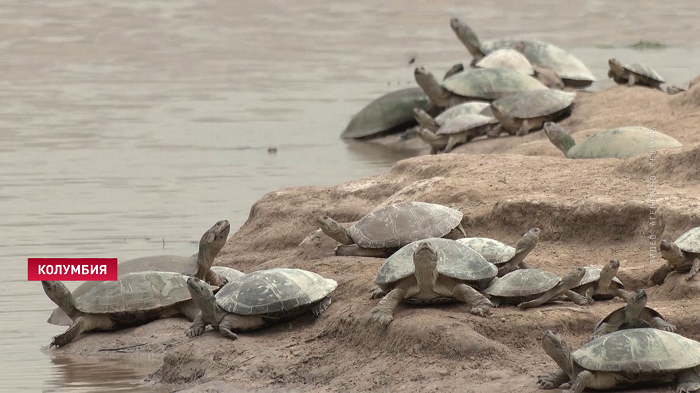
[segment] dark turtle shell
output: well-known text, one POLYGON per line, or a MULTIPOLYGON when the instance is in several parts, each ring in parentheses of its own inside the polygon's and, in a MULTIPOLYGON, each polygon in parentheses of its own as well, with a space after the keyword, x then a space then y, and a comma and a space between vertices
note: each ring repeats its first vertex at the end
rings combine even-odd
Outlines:
POLYGON ((700 253, 700 226, 695 228, 691 229, 678 237, 674 243, 682 250, 686 252, 693 253, 700 253))
POLYGON ((496 280, 487 288, 481 292, 489 295, 501 297, 522 297, 540 294, 545 292, 553 288, 561 281, 560 277, 552 273, 535 268, 529 269, 521 269, 513 271, 496 280))

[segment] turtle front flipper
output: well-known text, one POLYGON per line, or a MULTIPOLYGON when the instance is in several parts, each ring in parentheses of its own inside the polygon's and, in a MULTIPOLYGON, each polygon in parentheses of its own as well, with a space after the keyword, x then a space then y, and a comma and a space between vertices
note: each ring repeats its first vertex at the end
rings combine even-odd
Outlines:
POLYGON ((700 376, 694 368, 690 368, 679 372, 678 377, 678 384, 676 392, 681 393, 686 393, 695 392, 700 390, 700 376))
POLYGON ((263 326, 265 321, 258 315, 245 315, 227 314, 218 326, 218 330, 221 335, 232 340, 237 340, 238 336, 232 330, 251 330, 263 326))
MULTIPOLYGON (((564 292, 564 295, 576 304, 583 306, 589 305, 593 303, 592 292, 590 297, 588 290, 585 297, 571 290, 569 290, 564 292)), ((593 288, 588 288, 590 290, 593 288)))
POLYGON ((205 281, 210 284, 214 286, 221 287, 228 283, 228 280, 224 277, 217 274, 210 270, 208 270, 205 275, 204 280, 205 281))
POLYGON ((75 319, 74 324, 62 334, 55 336, 50 345, 50 347, 59 347, 64 346, 73 341, 81 333, 97 329, 107 329, 111 328, 113 324, 109 318, 105 316, 91 315, 83 315, 75 319))
POLYGON ((556 286, 544 293, 536 299, 518 304, 518 307, 522 309, 537 307, 547 302, 553 298, 569 290, 580 282, 585 274, 585 269, 580 267, 574 269, 563 278, 560 281, 556 286))
POLYGON ((529 119, 523 119, 520 127, 517 133, 518 136, 524 136, 528 134, 531 128, 530 124, 528 120, 529 119))
POLYGON ((494 306, 486 297, 468 285, 464 284, 456 285, 451 296, 467 304, 471 309, 472 314, 484 317, 490 313, 490 308, 494 306))
POLYGON ((370 291, 370 299, 379 299, 385 296, 386 296, 387 292, 386 292, 379 287, 380 286, 375 285, 370 291))
POLYGON ((539 375, 537 383, 540 389, 553 389, 557 388, 566 383, 570 380, 568 375, 562 370, 558 370, 549 374, 539 375))
POLYGON ((195 337, 201 335, 205 332, 206 327, 208 324, 204 318, 201 312, 197 314, 189 328, 186 332, 186 337, 195 337))
POLYGON ((637 80, 634 74, 630 72, 628 78, 628 80, 627 85, 630 87, 634 86, 636 84, 637 80))
POLYGON ((674 332, 676 331, 676 327, 675 325, 670 323, 659 317, 655 317, 653 318, 652 318, 649 324, 654 328, 670 332, 674 332))
POLYGON ((395 288, 387 294, 372 310, 373 320, 385 326, 387 326, 393 319, 393 312, 400 302, 404 300, 406 295, 403 289, 399 288, 395 288))

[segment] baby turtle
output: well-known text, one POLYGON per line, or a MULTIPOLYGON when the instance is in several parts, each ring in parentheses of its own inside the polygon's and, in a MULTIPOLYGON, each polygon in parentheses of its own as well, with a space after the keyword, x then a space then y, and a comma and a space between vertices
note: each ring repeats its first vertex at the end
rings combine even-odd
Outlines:
POLYGON ((609 300, 617 296, 621 297, 624 301, 629 297, 628 293, 624 289, 623 283, 616 277, 620 264, 619 260, 610 260, 602 269, 590 266, 584 268, 586 272, 580 283, 571 289, 582 296, 586 296, 590 305, 595 300, 609 300))
POLYGON ((581 297, 569 290, 582 279, 585 274, 585 269, 579 267, 574 269, 562 278, 550 272, 535 268, 515 270, 499 278, 494 278, 489 287, 481 292, 488 295, 492 304, 496 307, 501 304, 518 304, 518 308, 525 309, 539 306, 562 294, 577 302, 581 297))
POLYGON ((599 132, 590 136, 585 140, 577 144, 571 136, 560 126, 552 122, 546 122, 543 128, 551 143, 565 153, 566 158, 579 159, 606 158, 618 158, 623 159, 649 153, 650 143, 655 142, 652 148, 659 149, 672 148, 683 146, 680 142, 670 136, 646 127, 630 126, 611 129, 599 132))
POLYGON ((318 218, 317 222, 324 233, 342 244, 336 250, 336 256, 347 256, 387 257, 400 248, 414 241, 435 237, 443 237, 456 228, 463 236, 467 236, 461 224, 463 215, 460 211, 441 205, 422 202, 403 202, 378 208, 348 228, 346 228, 331 218, 325 215, 318 218))
MULTIPOLYGON (((545 122, 559 120, 570 113, 576 94, 557 90, 546 89, 515 94, 495 101, 491 103, 491 109, 494 115, 509 134, 523 136, 534 130, 541 128, 545 122)), ((500 129, 488 136, 497 137, 500 133, 500 129)))
POLYGON ((491 306, 491 302, 471 286, 484 287, 497 275, 497 268, 472 249, 453 240, 438 238, 431 238, 406 245, 386 260, 380 269, 375 282, 380 290, 373 291, 373 299, 386 292, 382 299, 372 310, 374 320, 386 326, 393 320, 394 310, 401 301, 418 304, 443 303, 452 299, 466 303, 471 309, 472 314, 486 317, 491 306))
POLYGON ((454 106, 446 110, 434 118, 430 116, 427 112, 419 108, 415 108, 413 112, 415 119, 421 127, 426 129, 434 133, 443 125, 450 120, 463 115, 468 115, 475 114, 485 116, 493 117, 489 102, 476 102, 469 102, 454 106))
MULTIPOLYGON (((199 250, 196 257, 186 257, 167 255, 144 257, 122 262, 118 264, 118 274, 123 275, 129 273, 144 271, 169 271, 198 277, 217 287, 223 286, 227 281, 224 277, 215 272, 210 271, 216 257, 225 244, 230 230, 230 224, 226 219, 216 223, 201 236, 199 243, 199 250)), ((63 326, 71 326, 74 322, 58 307, 53 310, 47 322, 51 324, 63 326)), ((87 281, 82 284, 72 291, 72 296, 78 298, 103 281, 87 281)))
POLYGON ((497 68, 510 69, 522 72, 528 75, 533 76, 535 72, 530 62, 522 53, 515 49, 508 48, 504 48, 493 51, 475 63, 475 67, 482 68, 497 68))
POLYGON ((694 279, 700 269, 700 227, 696 227, 686 232, 680 236, 673 242, 662 240, 659 246, 662 257, 668 262, 655 271, 651 280, 655 285, 661 285, 664 281, 666 277, 671 271, 675 271, 679 273, 688 273, 685 279, 689 281, 694 279))
POLYGON ((617 309, 601 320, 595 328, 591 337, 594 339, 615 331, 633 328, 650 327, 667 331, 674 332, 676 329, 675 325, 669 323, 656 310, 646 307, 647 299, 647 292, 643 289, 638 289, 634 294, 628 298, 626 306, 617 309))
POLYGON ((627 64, 623 65, 618 60, 611 58, 608 62, 609 66, 608 77, 612 78, 617 84, 626 84, 631 87, 636 84, 651 87, 663 91, 665 91, 659 86, 665 82, 662 77, 653 69, 645 65, 638 63, 627 64))
POLYGON ((304 313, 310 312, 317 316, 324 312, 331 304, 331 299, 328 295, 337 287, 337 282, 331 279, 327 279, 315 273, 299 269, 283 268, 275 268, 253 272, 230 282, 218 291, 216 296, 205 283, 194 277, 187 278, 187 287, 194 303, 200 310, 186 334, 190 338, 204 333, 206 326, 211 324, 221 335, 234 341, 239 337, 232 331, 237 330, 242 331, 254 329, 288 320, 304 313))
POLYGON ((490 101, 521 92, 547 89, 547 87, 535 79, 521 72, 513 70, 492 68, 483 68, 466 70, 454 75, 441 83, 436 80, 434 76, 423 67, 419 67, 415 69, 414 75, 417 83, 425 92, 433 103, 438 106, 451 107, 472 100, 490 101))
POLYGON ((519 268, 525 269, 529 268, 524 261, 525 257, 534 249, 538 241, 541 232, 539 228, 532 228, 519 240, 518 244, 514 247, 493 239, 481 237, 471 237, 459 239, 457 241, 470 247, 484 257, 488 261, 496 265, 498 269, 498 277, 501 277, 510 272, 519 268))
POLYGON ((168 272, 145 271, 126 274, 121 276, 115 281, 103 281, 78 298, 74 297, 64 284, 59 281, 41 281, 46 295, 70 317, 73 323, 64 333, 55 337, 49 346, 64 346, 71 342, 81 333, 93 330, 114 330, 141 325, 162 318, 183 315, 192 320, 197 316, 197 311, 186 288, 187 276, 178 273, 168 272))
POLYGON ((353 117, 341 135, 342 139, 356 139, 403 131, 415 126, 412 110, 417 107, 429 111, 429 100, 421 88, 413 87, 391 92, 376 99, 370 103, 353 117))
POLYGON ((492 117, 475 114, 468 114, 453 118, 447 121, 434 133, 421 127, 418 131, 419 138, 431 146, 431 154, 435 154, 439 152, 448 153, 452 151, 455 146, 468 142, 477 137, 486 134, 491 127, 498 124, 498 120, 492 117))
POLYGON ((677 392, 686 393, 700 389, 700 376, 696 371, 700 363, 700 343, 677 334, 656 329, 639 328, 614 332, 589 342, 578 350, 572 353, 568 344, 551 330, 546 331, 542 340, 543 349, 557 364, 560 369, 552 373, 538 376, 538 386, 543 389, 553 389, 570 381, 569 393, 581 393, 587 388, 599 390, 612 389, 617 391, 632 386, 646 386, 678 381, 677 392))

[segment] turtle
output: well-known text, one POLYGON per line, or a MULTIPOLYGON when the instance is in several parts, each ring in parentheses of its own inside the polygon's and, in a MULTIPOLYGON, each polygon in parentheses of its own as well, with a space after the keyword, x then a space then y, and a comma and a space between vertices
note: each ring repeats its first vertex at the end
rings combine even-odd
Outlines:
POLYGON ((559 125, 553 122, 546 122, 543 128, 551 143, 564 152, 566 158, 579 159, 606 158, 618 158, 623 159, 649 153, 649 148, 658 149, 673 148, 683 146, 680 142, 670 136, 646 127, 632 126, 622 127, 605 130, 592 135, 582 142, 577 144, 571 136, 559 125))
POLYGON ((618 330, 642 327, 650 327, 671 332, 676 332, 676 326, 668 322, 660 313, 646 306, 647 300, 647 292, 643 289, 638 289, 634 294, 627 299, 627 305, 612 312, 600 321, 595 328, 591 338, 594 339, 618 330))
POLYGON ((673 243, 666 240, 661 241, 659 247, 662 257, 668 262, 656 270, 653 274, 651 280, 654 285, 661 285, 664 281, 666 277, 671 271, 675 271, 679 273, 687 273, 686 280, 690 281, 694 279, 700 269, 700 227, 695 227, 680 235, 673 243))
POLYGON ((482 237, 470 237, 458 239, 457 241, 468 246, 476 251, 490 262, 494 264, 499 268, 498 277, 501 277, 510 272, 519 268, 526 269, 530 267, 524 262, 525 257, 534 249, 538 241, 541 230, 535 227, 527 231, 514 247, 493 239, 482 237))
POLYGON ((587 304, 578 300, 582 297, 570 290, 583 278, 586 270, 578 266, 562 278, 552 273, 536 268, 515 270, 501 277, 494 278, 490 285, 481 292, 488 295, 494 307, 503 304, 517 304, 519 308, 525 309, 539 306, 563 294, 578 304, 582 305, 587 304))
POLYGON ((75 298, 61 281, 41 281, 45 294, 72 319, 73 323, 63 334, 55 336, 49 347, 67 345, 83 332, 94 330, 114 330, 141 325, 157 319, 183 315, 190 320, 194 319, 198 311, 192 302, 186 286, 187 276, 173 272, 141 271, 121 275, 114 281, 103 281, 89 290, 80 297, 75 298))
POLYGON ((491 52, 487 55, 474 63, 474 67, 479 68, 499 68, 510 69, 522 72, 533 77, 535 72, 529 60, 519 50, 508 48, 503 48, 491 52))
POLYGON ((602 269, 591 266, 584 267, 586 273, 580 282, 571 290, 587 298, 589 303, 593 303, 594 300, 611 300, 617 295, 626 301, 629 295, 624 289, 624 285, 616 276, 620 264, 619 260, 610 260, 602 269))
POLYGON ((336 249, 336 255, 341 256, 387 257, 400 248, 414 241, 434 237, 442 237, 457 229, 463 236, 467 236, 461 224, 463 214, 458 210, 437 204, 408 201, 381 207, 376 209, 348 228, 346 228, 326 215, 320 216, 316 221, 325 234, 341 243, 336 249))
POLYGON ((448 153, 456 146, 470 141, 476 137, 486 134, 490 128, 498 124, 498 120, 493 117, 476 114, 466 114, 451 119, 447 121, 434 133, 421 127, 418 131, 418 137, 431 146, 431 154, 435 154, 439 152, 448 153))
POLYGON ((531 130, 540 129, 546 121, 558 120, 570 114, 577 93, 548 89, 546 90, 538 90, 520 93, 499 99, 491 103, 491 110, 502 126, 489 134, 490 138, 499 136, 503 128, 512 135, 526 136, 531 130))
MULTIPOLYGON (((187 257, 168 255, 151 256, 138 258, 118 263, 118 275, 141 271, 170 271, 190 275, 194 275, 218 287, 222 286, 226 283, 226 279, 215 272, 210 271, 215 258, 225 244, 230 230, 230 223, 226 220, 220 220, 202 235, 199 242, 199 251, 195 257, 187 257)), ((51 324, 63 326, 71 326, 73 322, 60 307, 56 307, 46 322, 51 324)), ((73 290, 72 296, 78 298, 103 281, 87 281, 73 290)))
POLYGON ((518 71, 506 69, 488 68, 469 69, 454 75, 445 80, 441 83, 436 80, 434 76, 423 67, 417 67, 413 73, 418 84, 424 91, 434 105, 448 108, 469 101, 490 101, 516 93, 534 90, 543 90, 548 88, 536 79, 518 71))
POLYGON ((216 274, 223 278, 228 282, 232 281, 241 277, 246 274, 239 271, 229 267, 219 266, 212 266, 211 271, 216 274))
MULTIPOLYGON (((534 76, 547 87, 552 89, 563 90, 565 89, 565 85, 561 78, 551 69, 538 65, 530 64, 534 72, 534 76)), ((521 40, 513 46, 514 50, 518 51, 524 56, 525 52, 527 48, 527 42, 521 40)))
POLYGON ((636 84, 651 87, 663 91, 665 91, 659 86, 665 82, 662 77, 653 69, 643 64, 637 63, 623 64, 615 58, 611 58, 608 60, 609 70, 607 74, 609 78, 611 78, 618 84, 626 84, 631 87, 636 84))
POLYGON ((449 69, 448 70, 443 77, 443 81, 453 76, 454 75, 464 71, 465 69, 464 65, 462 63, 459 63, 455 64, 449 69))
POLYGON ((488 102, 483 102, 473 101, 454 106, 446 110, 434 118, 430 116, 427 112, 419 108, 414 108, 414 117, 420 127, 424 128, 434 133, 437 132, 440 127, 450 120, 463 115, 476 114, 484 116, 494 117, 488 102))
POLYGON ((291 319, 302 314, 310 312, 317 316, 324 312, 331 304, 330 293, 336 289, 338 282, 309 271, 290 268, 273 268, 250 273, 227 284, 214 295, 210 288, 202 281, 195 277, 188 278, 187 287, 194 303, 200 311, 186 332, 187 337, 194 337, 203 334, 207 325, 211 325, 224 337, 235 341, 238 337, 233 330, 244 331, 259 328, 291 319))
POLYGON ((390 133, 404 131, 412 127, 416 124, 412 114, 412 109, 418 107, 427 111, 436 109, 431 108, 429 99, 420 87, 411 87, 388 93, 371 102, 354 116, 341 134, 341 139, 356 139, 374 137, 390 133))
POLYGON ((554 71, 567 87, 583 88, 590 86, 596 79, 591 72, 579 59, 562 49, 552 44, 536 40, 528 40, 508 38, 481 43, 472 29, 458 18, 451 18, 450 24, 457 37, 468 50, 473 58, 473 64, 479 61, 485 56, 498 49, 509 48, 515 49, 520 45, 524 45, 523 53, 533 66, 537 66, 554 71))
POLYGON ((552 373, 538 376, 538 386, 543 389, 552 389, 570 382, 570 389, 565 391, 569 393, 582 393, 586 388, 619 391, 627 387, 662 384, 674 381, 678 382, 676 393, 687 393, 700 389, 700 376, 697 371, 700 364, 700 342, 686 338, 678 334, 657 329, 645 328, 637 328, 614 332, 591 341, 572 353, 566 341, 550 330, 546 331, 541 342, 545 351, 557 364, 560 369, 552 373))
POLYGON ((408 244, 389 257, 380 268, 375 281, 377 286, 372 294, 372 299, 384 295, 380 301, 372 310, 373 320, 387 326, 392 321, 395 308, 403 301, 414 304, 444 303, 452 300, 464 302, 471 308, 471 313, 480 316, 488 315, 492 303, 473 287, 483 288, 497 275, 497 268, 474 250, 453 240, 440 238, 429 238, 408 244))

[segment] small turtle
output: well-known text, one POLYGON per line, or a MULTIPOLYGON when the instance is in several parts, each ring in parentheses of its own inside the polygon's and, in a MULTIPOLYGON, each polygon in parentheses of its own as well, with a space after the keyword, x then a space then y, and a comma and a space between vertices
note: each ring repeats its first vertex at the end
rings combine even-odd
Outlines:
MULTIPOLYGON (((585 276, 585 269, 579 267, 574 269, 562 278, 550 272, 535 268, 515 270, 499 278, 494 278, 490 286, 481 291, 488 296, 494 306, 502 304, 518 304, 518 308, 525 309, 539 306, 563 294, 575 302, 582 298, 570 290, 585 276)), ((588 303, 577 303, 583 305, 588 303)))
POLYGON ((469 51, 476 63, 490 53, 498 49, 509 48, 515 49, 524 43, 525 47, 522 52, 532 65, 552 70, 559 76, 566 86, 583 88, 591 85, 596 79, 588 68, 576 57, 556 46, 542 41, 532 40, 513 39, 509 38, 481 43, 472 29, 458 18, 451 18, 450 24, 457 37, 469 51))
POLYGON ((440 127, 450 120, 463 115, 475 114, 485 116, 494 117, 488 102, 476 102, 469 102, 454 106, 446 110, 434 118, 430 116, 427 112, 419 108, 413 109, 414 117, 420 126, 434 133, 437 132, 440 127))
MULTIPOLYGON (((576 94, 557 90, 548 89, 515 94, 495 101, 491 103, 491 109, 494 115, 499 121, 504 129, 512 135, 524 136, 533 130, 541 128, 545 122, 559 120, 570 113, 576 94)), ((494 137, 499 136, 501 129, 497 129, 488 135, 494 137)))
POLYGON ((45 294, 72 319, 73 323, 64 333, 55 337, 49 346, 64 346, 71 342, 81 333, 93 330, 114 330, 141 325, 162 318, 183 315, 192 320, 197 316, 197 311, 186 288, 187 276, 178 273, 168 272, 145 271, 120 275, 116 281, 103 281, 78 298, 74 297, 61 281, 41 281, 45 294))
POLYGON ((493 126, 498 124, 498 120, 492 117, 475 114, 468 114, 453 118, 447 121, 434 133, 421 127, 418 131, 418 137, 431 146, 431 154, 435 154, 439 152, 448 153, 456 146, 470 141, 476 137, 486 134, 493 126))
POLYGON ((234 340, 238 338, 234 330, 244 331, 262 327, 287 320, 304 313, 310 312, 317 316, 324 312, 331 304, 330 294, 337 286, 337 282, 309 271, 287 268, 274 268, 254 272, 230 282, 218 291, 216 296, 205 283, 194 277, 187 278, 187 287, 194 303, 200 310, 186 334, 190 338, 204 333, 206 326, 210 324, 224 337, 234 340))
POLYGON ((586 296, 590 305, 595 300, 608 300, 613 299, 616 295, 625 300, 629 297, 628 293, 624 289, 623 283, 616 277, 620 264, 619 260, 610 260, 602 269, 590 266, 584 268, 586 272, 580 283, 571 289, 582 296, 586 296))
POLYGON ((538 386, 543 389, 553 389, 567 383, 571 384, 568 393, 582 393, 586 388, 619 391, 627 387, 663 384, 674 381, 678 381, 677 393, 688 393, 700 389, 700 376, 697 371, 700 364, 700 343, 677 334, 657 329, 639 328, 614 332, 589 342, 573 353, 568 344, 551 330, 546 331, 542 340, 543 349, 557 364, 560 369, 552 373, 538 376, 538 386))
POLYGON ((635 63, 623 65, 618 60, 611 58, 608 62, 609 66, 608 77, 613 79, 618 84, 626 84, 629 86, 633 86, 636 84, 651 87, 663 91, 665 91, 659 86, 665 82, 659 74, 651 68, 645 65, 639 63, 635 63))
MULTIPOLYGON (((198 277, 217 287, 223 286, 226 282, 225 277, 220 276, 217 272, 210 271, 216 257, 225 244, 230 230, 230 224, 226 219, 216 223, 201 236, 199 243, 199 250, 196 257, 186 257, 167 255, 144 257, 126 261, 118 264, 118 275, 142 271, 169 271, 198 277)), ((51 324, 63 326, 71 326, 74 322, 59 308, 55 308, 47 321, 51 324)), ((78 298, 103 281, 87 281, 82 284, 72 291, 72 296, 78 298)))
POLYGON ((378 208, 348 228, 344 227, 336 221, 325 215, 318 218, 317 222, 324 233, 342 244, 336 250, 336 255, 347 256, 386 257, 400 248, 414 241, 434 237, 441 237, 446 235, 456 228, 463 236, 467 236, 461 224, 463 215, 460 211, 441 205, 422 202, 403 202, 378 208))
POLYGON ((415 125, 412 112, 413 108, 418 107, 428 111, 430 106, 428 98, 420 88, 414 87, 391 92, 376 99, 370 103, 353 117, 341 135, 342 139, 354 139, 370 137, 395 132, 405 131, 415 125))
POLYGON ((646 307, 647 299, 647 292, 643 289, 638 289, 634 294, 628 298, 626 306, 619 308, 611 313, 601 320, 595 328, 591 338, 594 339, 618 330, 645 327, 650 327, 667 331, 672 332, 676 331, 676 327, 665 320, 663 316, 655 310, 646 307))
POLYGON ((419 67, 415 69, 414 75, 417 83, 426 93, 435 106, 451 107, 472 100, 490 101, 521 92, 547 89, 547 87, 534 78, 518 71, 505 69, 489 68, 469 69, 454 75, 441 83, 436 80, 434 76, 423 67, 419 67))
POLYGON ((630 126, 611 129, 599 132, 590 136, 585 140, 577 144, 571 136, 560 126, 552 122, 546 122, 543 128, 551 143, 565 153, 566 158, 579 159, 606 158, 618 158, 623 159, 649 153, 650 143, 652 143, 652 148, 659 149, 672 148, 683 146, 680 142, 670 136, 646 127, 630 126))
POLYGON ((530 267, 524 262, 525 257, 534 249, 538 241, 541 232, 539 228, 532 228, 519 240, 518 244, 514 247, 493 239, 481 237, 474 237, 458 239, 457 241, 468 246, 473 249, 489 261, 498 267, 498 277, 501 277, 510 272, 519 268, 526 269, 530 267))
POLYGON ((403 301, 414 304, 444 303, 452 299, 466 303, 471 309, 472 314, 486 317, 491 306, 491 302, 471 286, 484 287, 497 275, 497 268, 472 249, 453 240, 438 238, 432 238, 408 244, 387 259, 381 267, 375 281, 378 287, 372 294, 373 299, 386 294, 372 310, 374 320, 386 326, 393 320, 393 313, 398 304, 403 301))
POLYGON ((655 271, 651 280, 655 285, 661 285, 664 281, 666 277, 671 271, 675 271, 679 273, 688 273, 685 279, 689 281, 694 279, 700 269, 700 227, 696 227, 686 232, 680 236, 673 242, 662 240, 659 246, 662 257, 668 262, 655 271))
POLYGON ((528 75, 533 76, 535 72, 529 60, 518 50, 509 48, 504 48, 493 51, 475 63, 474 66, 478 68, 497 68, 510 69, 522 72, 528 75))

